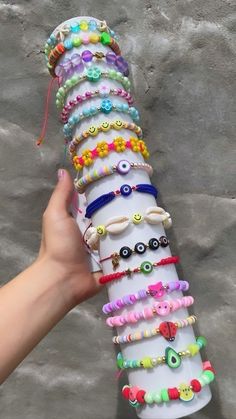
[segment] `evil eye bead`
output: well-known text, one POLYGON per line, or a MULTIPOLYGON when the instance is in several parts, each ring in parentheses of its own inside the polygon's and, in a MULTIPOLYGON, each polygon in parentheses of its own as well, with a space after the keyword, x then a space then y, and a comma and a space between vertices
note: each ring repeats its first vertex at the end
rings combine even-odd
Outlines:
POLYGON ((131 189, 130 185, 125 184, 121 186, 120 191, 121 195, 125 196, 129 196, 132 192, 132 187, 131 189))
POLYGON ((97 234, 100 236, 102 236, 106 234, 106 230, 104 225, 99 225, 98 227, 97 225, 96 231, 97 229, 97 234))
POLYGON ((121 248, 119 252, 120 257, 124 259, 125 259, 129 258, 132 254, 132 250, 127 246, 125 246, 121 248))
POLYGON ((128 173, 129 172, 131 167, 130 163, 126 160, 120 160, 117 165, 117 172, 122 175, 124 175, 128 173))
POLYGON ((138 213, 134 213, 136 214, 133 214, 132 218, 132 222, 135 224, 138 224, 142 222, 143 221, 143 217, 142 214, 138 213))
POLYGON ((148 244, 150 249, 153 250, 157 250, 159 246, 160 243, 159 243, 158 239, 154 238, 152 238, 150 239, 148 244))
POLYGON ((166 236, 161 236, 159 239, 161 247, 167 247, 169 245, 169 241, 166 236))
POLYGON ((106 114, 109 114, 112 110, 113 106, 111 100, 109 99, 103 99, 101 105, 101 111, 106 114))
POLYGON ((153 270, 153 266, 150 262, 146 261, 145 261, 141 264, 140 268, 141 272, 145 274, 150 274, 153 270))
POLYGON ((147 246, 143 243, 141 242, 137 242, 134 248, 134 249, 137 254, 141 254, 145 253, 146 249, 147 246))

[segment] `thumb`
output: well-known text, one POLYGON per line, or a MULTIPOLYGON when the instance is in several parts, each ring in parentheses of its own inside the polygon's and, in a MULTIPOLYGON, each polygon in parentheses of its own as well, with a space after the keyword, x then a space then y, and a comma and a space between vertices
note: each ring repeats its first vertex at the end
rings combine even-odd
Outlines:
POLYGON ((69 206, 71 202, 73 191, 73 182, 71 177, 67 170, 63 169, 59 169, 57 173, 58 177, 58 182, 52 194, 48 204, 47 211, 53 212, 54 214, 58 213, 58 215, 63 215, 68 214, 69 206))

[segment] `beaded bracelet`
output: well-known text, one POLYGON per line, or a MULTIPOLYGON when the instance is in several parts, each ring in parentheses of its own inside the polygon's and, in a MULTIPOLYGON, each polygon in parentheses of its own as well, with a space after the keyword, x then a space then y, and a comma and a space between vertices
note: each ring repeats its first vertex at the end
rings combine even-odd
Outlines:
POLYGON ((168 341, 174 341, 176 335, 179 328, 183 328, 194 324, 197 320, 196 316, 192 315, 183 320, 179 320, 175 322, 162 322, 159 326, 152 329, 147 329, 143 331, 138 331, 132 334, 114 336, 112 340, 114 344, 129 343, 141 340, 145 338, 149 338, 153 337, 157 335, 161 335, 168 341))
POLYGON ((122 73, 117 71, 113 69, 110 69, 106 71, 101 71, 100 67, 94 66, 90 66, 82 75, 76 74, 74 75, 64 83, 64 85, 59 88, 56 95, 56 106, 59 108, 64 106, 66 95, 70 89, 74 87, 84 81, 89 81, 94 83, 99 81, 102 77, 108 79, 115 80, 121 83, 125 90, 130 90, 130 82, 128 78, 122 75, 122 73))
POLYGON ((107 257, 100 259, 100 263, 110 259, 112 260, 113 269, 119 266, 119 261, 122 257, 122 259, 127 259, 133 254, 143 254, 145 253, 147 249, 153 250, 157 250, 160 246, 164 248, 168 246, 169 244, 169 240, 165 237, 167 236, 161 236, 159 239, 155 238, 151 238, 148 243, 148 244, 141 242, 136 243, 136 244, 132 250, 129 246, 124 246, 120 249, 119 253, 116 252, 107 257))
POLYGON ((169 264, 175 264, 179 262, 179 257, 177 256, 172 256, 159 260, 161 261, 152 263, 148 261, 144 261, 139 267, 131 269, 129 268, 123 271, 118 272, 105 275, 104 275, 99 278, 99 282, 100 284, 104 284, 112 281, 120 279, 126 276, 131 277, 132 274, 141 273, 147 275, 151 273, 152 273, 153 269, 162 266, 169 264))
POLYGON ((112 175, 117 172, 121 175, 126 175, 131 169, 140 170, 145 170, 150 176, 153 171, 152 166, 146 163, 134 162, 130 162, 126 160, 121 160, 115 165, 104 166, 97 170, 90 172, 79 179, 75 179, 74 184, 75 188, 79 193, 83 193, 86 188, 89 184, 106 176, 112 175))
MULTIPOLYGON (((109 203, 119 196, 127 197, 128 196, 133 192, 147 193, 153 195, 155 199, 156 198, 157 198, 158 191, 157 190, 153 185, 149 184, 140 184, 133 186, 131 186, 127 184, 123 184, 120 188, 115 191, 114 191, 104 194, 97 198, 88 205, 87 206, 85 214, 86 219, 87 218, 91 218, 94 213, 105 205, 109 203)), ((107 260, 112 258, 112 262, 113 264, 114 256, 116 254, 112 254, 112 255, 104 259, 100 260, 100 262, 107 260)), ((116 253, 117 256, 119 260, 119 255, 116 253)), ((117 267, 119 265, 119 261, 118 263, 117 267)))
POLYGON ((74 129, 75 125, 82 121, 83 119, 92 117, 96 115, 101 112, 101 113, 108 114, 113 111, 118 112, 125 113, 129 115, 133 120, 135 122, 139 121, 139 114, 138 110, 134 107, 129 107, 129 105, 125 103, 114 103, 109 99, 106 98, 101 101, 100 105, 96 106, 92 106, 88 108, 83 109, 79 114, 71 116, 68 121, 68 123, 64 125, 63 132, 66 138, 71 138, 73 129, 74 129))
POLYGON ((121 97, 125 99, 129 105, 133 104, 133 99, 131 95, 127 92, 124 90, 120 88, 116 89, 110 88, 108 86, 104 85, 99 88, 99 89, 92 91, 88 91, 81 95, 77 95, 75 99, 69 101, 69 104, 64 106, 63 109, 61 113, 61 119, 63 123, 69 122, 68 121, 69 115, 72 109, 77 105, 92 98, 97 97, 105 98, 111 95, 117 96, 121 97))
POLYGON ((85 234, 85 238, 87 242, 87 245, 93 249, 97 249, 99 238, 107 233, 112 234, 118 234, 122 232, 129 227, 130 224, 132 223, 136 225, 142 222, 146 222, 150 224, 156 225, 162 223, 165 228, 169 228, 172 224, 171 218, 169 213, 165 212, 165 210, 159 207, 148 207, 145 215, 138 213, 133 214, 132 218, 125 216, 119 216, 110 218, 104 225, 100 225, 96 227, 91 226, 87 230, 85 234))
POLYGON ((157 299, 162 297, 165 293, 168 294, 175 291, 187 291, 189 288, 189 283, 186 281, 173 281, 166 283, 168 284, 163 285, 161 281, 155 284, 149 285, 146 289, 142 289, 138 291, 134 294, 129 294, 119 299, 112 301, 108 303, 103 306, 102 310, 104 314, 109 314, 119 310, 126 306, 133 305, 140 300, 144 300, 150 297, 157 299))
POLYGON ((134 324, 142 320, 146 320, 153 319, 154 316, 166 316, 171 313, 183 307, 187 307, 191 306, 194 302, 194 298, 191 296, 185 296, 175 300, 167 300, 159 302, 155 302, 152 307, 145 307, 142 311, 138 312, 129 312, 123 315, 110 317, 106 318, 106 324, 110 327, 119 327, 129 323, 134 324))
POLYGON ((206 361, 207 362, 203 362, 203 371, 198 379, 191 379, 190 384, 182 383, 177 387, 171 388, 165 388, 159 391, 146 392, 146 391, 141 389, 137 386, 134 387, 126 385, 123 387, 122 392, 123 397, 128 400, 131 406, 136 408, 144 406, 146 404, 154 404, 152 403, 160 404, 164 402, 168 402, 171 400, 176 400, 178 399, 184 402, 189 402, 194 398, 195 394, 201 391, 204 386, 210 384, 215 378, 215 372, 210 362, 206 361))
POLYGON ((125 360, 123 357, 121 351, 117 356, 117 367, 120 369, 136 368, 140 368, 151 369, 157 366, 165 364, 174 369, 179 367, 182 362, 182 358, 187 357, 193 357, 197 355, 202 348, 206 347, 207 341, 205 337, 201 336, 196 339, 196 343, 189 344, 186 350, 181 351, 177 352, 172 348, 168 346, 165 350, 165 355, 163 356, 154 357, 146 356, 140 360, 125 360))
POLYGON ((107 157, 110 152, 114 152, 121 153, 128 149, 134 152, 140 152, 145 159, 149 158, 149 153, 147 148, 145 142, 136 138, 131 137, 128 141, 121 137, 117 137, 110 144, 104 141, 97 143, 96 147, 92 150, 87 149, 83 151, 81 156, 75 155, 72 160, 74 166, 77 171, 81 171, 84 166, 88 167, 91 166, 96 158, 103 158, 107 157))
POLYGON ((111 122, 107 121, 98 126, 93 126, 95 125, 90 126, 88 130, 82 132, 82 134, 71 141, 69 145, 69 149, 70 153, 71 153, 75 152, 78 145, 82 141, 87 138, 91 136, 93 137, 97 136, 100 132, 107 132, 112 129, 116 130, 125 129, 129 130, 133 132, 137 135, 138 138, 142 139, 143 135, 142 130, 140 127, 133 123, 128 123, 124 121, 119 120, 115 120, 117 121, 111 122))
POLYGON ((67 50, 71 50, 73 48, 77 48, 83 45, 87 45, 90 43, 94 44, 101 43, 104 45, 108 46, 113 50, 116 55, 120 55, 121 53, 120 48, 117 42, 106 32, 102 32, 101 34, 93 33, 87 35, 83 35, 79 37, 74 37, 76 38, 66 40, 56 45, 49 53, 48 58, 46 55, 47 66, 51 75, 56 78, 55 67, 59 59, 67 50))
POLYGON ((75 72, 80 72, 84 70, 84 63, 90 62, 94 59, 99 60, 105 60, 108 65, 115 66, 117 70, 121 72, 125 76, 129 76, 128 64, 122 56, 115 54, 111 52, 104 54, 104 52, 92 52, 88 50, 84 50, 81 54, 76 53, 69 58, 65 59, 63 63, 56 66, 55 71, 56 76, 59 77, 71 76, 75 72))

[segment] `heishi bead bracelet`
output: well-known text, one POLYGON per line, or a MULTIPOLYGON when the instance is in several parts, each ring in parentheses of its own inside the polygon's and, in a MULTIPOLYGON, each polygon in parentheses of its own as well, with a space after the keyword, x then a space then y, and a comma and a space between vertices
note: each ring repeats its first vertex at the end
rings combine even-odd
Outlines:
POLYGON ((200 375, 198 379, 192 379, 189 384, 182 383, 177 387, 169 388, 165 388, 159 391, 146 392, 146 391, 137 386, 134 387, 126 385, 123 387, 122 392, 123 397, 128 400, 130 405, 135 408, 142 407, 146 404, 156 404, 167 403, 171 400, 180 400, 184 402, 189 402, 194 398, 195 394, 200 392, 203 387, 211 383, 215 378, 215 372, 210 362, 206 360, 203 364, 203 370, 200 375))
POLYGON ((117 164, 104 166, 97 170, 88 173, 79 179, 75 179, 74 182, 75 189, 80 193, 83 193, 88 185, 95 181, 107 176, 111 175, 115 173, 118 173, 122 175, 126 175, 131 169, 140 170, 145 170, 151 176, 153 172, 152 166, 146 163, 136 162, 130 162, 126 160, 120 160, 117 164))
POLYGON ((76 151, 78 145, 85 139, 89 138, 90 136, 95 137, 101 132, 107 132, 114 129, 114 130, 118 131, 122 129, 130 130, 131 131, 135 133, 139 139, 142 139, 143 135, 142 130, 140 127, 133 123, 129 123, 125 121, 119 120, 117 120, 113 122, 104 121, 101 125, 97 126, 94 125, 90 126, 88 130, 84 131, 83 131, 81 135, 76 137, 71 141, 69 145, 69 149, 70 153, 72 153, 76 151))
POLYGON ((206 347, 207 341, 205 337, 201 336, 197 338, 195 343, 192 343, 187 346, 187 349, 177 352, 172 348, 168 346, 165 350, 165 355, 163 356, 154 357, 146 356, 139 360, 130 360, 124 359, 122 353, 118 353, 117 358, 117 367, 122 370, 127 369, 142 368, 147 369, 151 369, 157 366, 165 364, 170 368, 175 369, 179 367, 182 362, 182 358, 187 357, 194 357, 199 353, 202 348, 206 347))
MULTIPOLYGON (((134 192, 147 193, 152 195, 156 200, 158 192, 156 188, 153 185, 149 184, 140 184, 133 186, 131 186, 127 184, 124 184, 118 189, 102 195, 97 198, 88 205, 87 204, 85 215, 86 218, 91 218, 92 215, 101 208, 106 205, 112 201, 117 197, 121 196, 126 197, 130 196, 130 194, 134 192)), ((101 262, 111 258, 113 262, 113 255, 110 256, 100 261, 101 262)))
POLYGON ((104 275, 99 278, 99 282, 100 284, 104 284, 112 281, 120 279, 126 276, 131 277, 132 275, 133 274, 142 273, 146 275, 152 273, 153 269, 156 268, 170 264, 175 264, 179 262, 179 257, 177 256, 169 256, 171 257, 164 258, 157 262, 152 263, 148 261, 146 261, 142 262, 140 266, 136 268, 131 269, 129 268, 122 271, 105 275, 104 275))
POLYGON ((102 78, 106 78, 111 80, 115 80, 121 83, 125 90, 130 90, 130 82, 128 78, 124 76, 121 72, 117 72, 117 71, 113 69, 109 69, 106 71, 102 71, 98 66, 92 66, 87 69, 82 75, 75 74, 69 79, 64 83, 64 85, 59 88, 56 95, 56 104, 58 108, 63 108, 66 96, 70 89, 85 81, 89 81, 94 83, 98 82, 102 78))
POLYGON ((63 63, 57 65, 55 69, 55 73, 57 77, 62 78, 72 76, 76 72, 80 72, 84 70, 84 63, 92 62, 95 58, 98 61, 104 60, 108 65, 113 66, 125 76, 129 76, 128 64, 124 58, 120 55, 117 55, 111 52, 105 53, 100 51, 92 52, 89 50, 85 50, 80 54, 78 53, 74 54, 69 58, 65 59, 63 63))
POLYGON ((68 105, 64 105, 63 109, 61 113, 61 119, 63 123, 69 122, 68 121, 69 115, 72 109, 79 104, 82 104, 83 102, 91 99, 97 97, 105 98, 111 95, 117 96, 122 98, 126 100, 129 105, 133 105, 133 99, 130 93, 126 92, 126 90, 119 88, 109 88, 108 86, 104 85, 100 87, 100 88, 93 91, 86 91, 84 94, 75 96, 75 99, 71 100, 68 105))
POLYGON ((185 296, 179 299, 171 300, 166 300, 154 303, 152 307, 144 307, 143 311, 135 312, 131 311, 125 314, 117 316, 109 317, 106 320, 106 324, 110 327, 118 327, 122 326, 126 324, 134 324, 142 320, 147 320, 152 319, 156 316, 166 316, 175 311, 183 307, 187 307, 191 306, 194 302, 194 298, 191 296, 185 296))
POLYGON ((179 320, 175 322, 163 322, 157 327, 151 329, 147 329, 142 331, 138 331, 132 334, 114 336, 112 340, 115 344, 131 343, 132 342, 141 340, 145 338, 151 338, 155 336, 160 335, 164 337, 168 341, 174 341, 176 335, 179 328, 183 328, 194 324, 197 320, 196 316, 192 315, 183 320, 179 320))
POLYGON ((110 99, 106 98, 101 101, 100 105, 96 106, 94 105, 89 108, 85 108, 79 113, 70 117, 67 122, 64 126, 63 131, 65 138, 71 138, 73 130, 76 124, 80 123, 83 120, 95 116, 100 113, 108 114, 113 111, 128 114, 133 120, 135 122, 139 121, 139 113, 135 107, 131 107, 126 103, 113 103, 110 99))
POLYGON ((189 288, 189 283, 186 281, 170 281, 164 285, 161 281, 157 282, 157 283, 149 285, 147 288, 141 289, 135 293, 126 295, 123 297, 116 300, 111 301, 103 306, 102 310, 104 314, 109 314, 119 310, 126 306, 134 305, 137 301, 144 300, 151 297, 155 299, 161 298, 163 295, 168 294, 175 291, 187 291, 189 288))
POLYGON ((145 222, 149 224, 156 225, 162 223, 165 228, 169 228, 172 224, 170 214, 163 209, 159 207, 150 207, 146 209, 146 213, 143 215, 140 213, 135 213, 132 217, 124 216, 118 216, 110 218, 104 225, 100 225, 96 227, 92 226, 88 227, 86 231, 84 236, 88 246, 95 250, 96 248, 97 250, 100 237, 108 233, 117 235, 125 230, 132 224, 136 225, 142 223, 140 222, 145 222))
POLYGON ((122 137, 117 137, 110 144, 104 141, 97 143, 95 148, 91 150, 90 149, 86 149, 83 151, 81 156, 75 155, 72 160, 74 166, 77 171, 81 171, 84 166, 88 167, 92 165, 95 159, 99 158, 103 158, 107 157, 109 153, 113 152, 122 153, 127 150, 131 150, 134 152, 140 152, 145 159, 149 158, 149 153, 146 145, 144 141, 136 138, 132 137, 128 140, 126 140, 122 137))

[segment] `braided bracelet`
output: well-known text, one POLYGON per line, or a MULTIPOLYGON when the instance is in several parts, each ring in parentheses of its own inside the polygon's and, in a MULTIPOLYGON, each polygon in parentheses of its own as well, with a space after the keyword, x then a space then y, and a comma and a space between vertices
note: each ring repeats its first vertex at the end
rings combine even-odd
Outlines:
POLYGON ((186 350, 181 351, 177 352, 172 348, 168 346, 165 350, 165 355, 163 356, 154 357, 146 356, 140 360, 125 360, 123 357, 121 351, 117 356, 117 367, 120 369, 125 369, 132 368, 130 369, 138 368, 151 369, 157 366, 165 364, 174 369, 179 367, 182 362, 182 358, 187 357, 193 357, 197 355, 202 348, 206 347, 207 341, 205 337, 200 336, 196 339, 196 343, 192 343, 188 345, 186 350))
POLYGON ((90 126, 88 130, 82 132, 82 134, 71 141, 69 145, 69 149, 70 153, 71 153, 75 152, 78 145, 82 141, 87 138, 91 136, 93 137, 97 136, 100 132, 108 132, 108 131, 113 129, 117 131, 122 129, 126 129, 131 131, 135 133, 136 134, 138 138, 142 139, 143 135, 142 130, 140 127, 133 123, 128 123, 124 121, 119 120, 115 120, 117 121, 111 122, 107 121, 98 126, 93 126, 95 125, 90 126))
POLYGON ((159 391, 146 392, 146 391, 141 389, 137 386, 134 387, 126 385, 123 387, 122 392, 123 397, 128 400, 130 405, 135 408, 142 407, 146 404, 154 404, 152 403, 160 404, 164 402, 166 403, 172 400, 176 400, 178 399, 184 402, 189 402, 194 398, 195 394, 201 391, 204 386, 210 384, 215 378, 215 372, 210 362, 206 361, 207 362, 203 362, 203 371, 198 379, 191 379, 190 384, 182 383, 177 387, 169 388, 165 388, 159 391))
POLYGON ((120 88, 116 89, 114 89, 109 87, 103 84, 100 88, 93 91, 87 91, 83 94, 81 95, 77 95, 75 99, 71 100, 68 105, 64 105, 63 109, 61 113, 61 119, 63 123, 69 122, 68 121, 69 115, 72 109, 77 105, 92 98, 97 97, 105 98, 111 95, 117 96, 121 97, 125 99, 129 105, 133 104, 133 99, 129 92, 125 92, 127 91, 120 88))
POLYGON ((110 65, 115 66, 117 70, 121 72, 125 76, 129 76, 128 64, 122 56, 109 52, 105 54, 104 52, 92 52, 89 50, 85 50, 80 54, 76 53, 69 58, 65 59, 63 63, 56 66, 55 71, 56 76, 59 77, 71 76, 75 72, 80 72, 84 70, 84 63, 90 62, 94 59, 99 60, 105 60, 106 64, 110 65))
POLYGON ((75 168, 79 172, 85 165, 86 167, 91 166, 96 158, 103 158, 107 157, 110 152, 114 152, 121 153, 128 149, 134 152, 140 152, 145 159, 149 158, 149 153, 146 145, 144 141, 136 138, 132 137, 128 140, 126 140, 122 137, 117 137, 110 144, 104 141, 97 143, 96 147, 92 150, 87 149, 82 152, 82 156, 74 155, 72 161, 75 168))
POLYGON ((100 105, 96 106, 92 106, 88 108, 83 109, 79 114, 71 116, 68 121, 68 123, 64 125, 63 132, 66 138, 71 138, 73 129, 74 129, 75 125, 82 121, 83 119, 92 117, 96 115, 101 112, 101 113, 108 114, 113 111, 118 112, 125 113, 129 115, 135 122, 139 121, 139 115, 138 110, 134 107, 129 107, 129 105, 125 103, 114 103, 109 99, 106 98, 101 101, 100 105))
POLYGON ((132 218, 125 216, 118 216, 110 218, 104 225, 100 225, 96 227, 89 227, 85 234, 85 240, 87 241, 87 245, 93 249, 98 249, 99 238, 107 233, 112 234, 118 234, 122 232, 129 227, 131 223, 136 225, 142 222, 146 222, 154 225, 162 223, 165 228, 169 228, 172 224, 171 218, 169 213, 165 212, 165 210, 159 207, 150 207, 146 209, 146 214, 142 215, 141 213, 137 213, 133 214, 132 218))
POLYGON ((159 268, 157 267, 162 266, 170 264, 175 264, 179 262, 179 257, 177 256, 172 256, 159 260, 161 261, 152 263, 148 261, 144 261, 139 267, 131 269, 129 268, 123 271, 118 272, 105 275, 104 275, 99 278, 99 282, 100 284, 104 284, 112 281, 120 279, 126 276, 131 277, 132 274, 141 273, 146 274, 144 275, 150 274, 153 270, 155 268, 159 268))
POLYGON ((194 298, 191 296, 185 296, 175 300, 167 300, 159 302, 155 302, 152 307, 145 307, 142 311, 138 312, 129 312, 123 315, 110 317, 106 318, 106 324, 110 327, 119 327, 129 323, 134 324, 142 320, 147 320, 151 319, 155 316, 166 316, 175 311, 183 307, 187 307, 191 306, 194 302, 194 298))
POLYGON ((145 289, 141 289, 134 294, 129 294, 119 299, 112 301, 108 303, 103 306, 102 310, 104 314, 109 314, 119 310, 126 306, 133 305, 140 300, 144 300, 150 297, 157 299, 162 297, 165 293, 168 294, 174 291, 187 291, 189 288, 189 283, 186 281, 173 281, 166 283, 168 284, 163 285, 161 281, 154 284, 150 285, 145 289))
POLYGON ((168 341, 174 341, 176 335, 179 328, 183 328, 194 324, 197 320, 196 316, 192 315, 183 320, 179 320, 175 322, 162 322, 159 326, 152 329, 147 329, 142 331, 138 331, 132 334, 114 336, 112 340, 115 344, 129 343, 141 340, 145 338, 149 338, 153 337, 157 335, 161 335, 168 341))
POLYGON ((83 193, 87 186, 93 182, 102 178, 113 174, 117 172, 121 175, 126 175, 131 169, 140 170, 145 170, 150 176, 153 171, 152 166, 146 163, 134 162, 130 162, 126 160, 121 160, 115 165, 104 166, 97 170, 88 173, 79 179, 75 179, 74 184, 75 188, 79 193, 83 193))
MULTIPOLYGON (((140 184, 133 186, 131 186, 127 184, 123 184, 120 188, 115 191, 114 191, 104 194, 97 198, 88 205, 87 206, 85 216, 87 218, 91 218, 94 213, 105 205, 109 203, 117 197, 120 196, 126 197, 129 196, 133 192, 147 193, 153 195, 155 199, 156 198, 157 198, 158 191, 157 190, 153 185, 149 184, 140 184)), ((112 262, 113 264, 114 256, 116 254, 112 254, 112 255, 104 259, 100 260, 100 262, 107 260, 111 258, 112 258, 112 262)), ((116 252, 117 257, 119 258, 119 256, 116 252)), ((119 265, 119 261, 118 263, 117 267, 119 265)))
POLYGON ((102 71, 99 67, 95 66, 91 66, 81 75, 75 74, 69 79, 64 83, 64 85, 59 88, 56 95, 56 106, 59 108, 64 106, 66 95, 70 89, 74 87, 84 81, 89 81, 95 83, 99 81, 102 77, 108 79, 115 80, 121 83, 125 90, 130 90, 130 82, 128 78, 122 75, 123 74, 113 69, 110 69, 106 71, 102 71))

